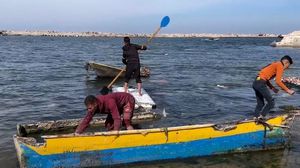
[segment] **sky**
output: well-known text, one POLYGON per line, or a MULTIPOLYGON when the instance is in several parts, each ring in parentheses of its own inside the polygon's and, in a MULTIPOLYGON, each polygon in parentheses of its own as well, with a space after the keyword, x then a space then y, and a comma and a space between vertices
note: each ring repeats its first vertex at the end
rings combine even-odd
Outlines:
POLYGON ((296 30, 300 30, 300 0, 0 0, 0 30, 43 30, 66 31, 84 32, 89 31, 104 32, 127 33, 151 33, 158 27, 163 16, 169 16, 171 20, 167 28, 162 29, 162 33, 266 33, 285 34, 296 30))

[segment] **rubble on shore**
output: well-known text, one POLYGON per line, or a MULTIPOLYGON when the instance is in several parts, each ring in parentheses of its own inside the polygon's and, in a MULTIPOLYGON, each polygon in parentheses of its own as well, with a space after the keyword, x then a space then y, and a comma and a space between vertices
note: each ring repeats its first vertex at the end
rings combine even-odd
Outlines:
MULTIPOLYGON (((126 36, 133 37, 150 37, 151 35, 152 34, 141 33, 137 34, 125 33, 117 33, 97 32, 67 32, 47 31, 16 31, 0 30, 0 36, 41 36, 62 37, 122 37, 126 36)), ((232 34, 222 34, 202 33, 194 33, 186 34, 178 33, 174 33, 172 34, 158 34, 157 37, 176 38, 215 38, 236 37, 278 37, 278 35, 274 34, 232 34)))
POLYGON ((295 31, 293 32, 288 34, 282 37, 281 41, 275 41, 270 44, 271 46, 276 47, 295 47, 299 48, 300 46, 300 31, 295 31))

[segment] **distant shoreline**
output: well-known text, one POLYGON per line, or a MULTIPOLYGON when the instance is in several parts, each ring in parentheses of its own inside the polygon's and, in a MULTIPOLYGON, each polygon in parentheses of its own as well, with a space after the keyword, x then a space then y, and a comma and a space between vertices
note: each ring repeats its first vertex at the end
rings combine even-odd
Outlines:
MULTIPOLYGON (((133 37, 149 37, 152 35, 150 34, 145 34, 141 33, 137 34, 125 33, 116 33, 96 32, 67 32, 47 31, 18 31, 0 30, 0 36, 40 36, 61 37, 122 37, 126 36, 133 37)), ((237 37, 278 37, 282 35, 270 34, 222 34, 202 33, 194 33, 184 34, 178 33, 174 33, 172 34, 158 34, 157 37, 174 38, 216 38, 237 37)))

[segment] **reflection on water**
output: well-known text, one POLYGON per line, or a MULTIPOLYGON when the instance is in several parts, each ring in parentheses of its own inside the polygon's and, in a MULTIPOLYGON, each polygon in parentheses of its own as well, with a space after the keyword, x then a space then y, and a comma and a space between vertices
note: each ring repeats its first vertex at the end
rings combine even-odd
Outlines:
POLYGON ((211 157, 198 158, 184 159, 173 161, 166 161, 158 163, 157 162, 153 162, 145 164, 145 163, 131 165, 121 166, 115 166, 117 167, 148 168, 158 167, 161 168, 176 168, 180 167, 185 168, 197 168, 201 167, 212 168, 229 168, 260 167, 283 167, 283 164, 281 160, 284 155, 284 150, 275 150, 273 151, 265 152, 265 151, 234 154, 222 155, 211 157))

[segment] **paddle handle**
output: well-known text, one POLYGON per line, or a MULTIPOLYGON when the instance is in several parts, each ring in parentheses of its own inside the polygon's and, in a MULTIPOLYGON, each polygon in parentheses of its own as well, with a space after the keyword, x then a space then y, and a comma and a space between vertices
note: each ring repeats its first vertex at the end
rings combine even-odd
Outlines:
POLYGON ((114 83, 125 70, 125 68, 123 68, 111 82, 108 86, 108 88, 112 88, 111 87, 114 83))
POLYGON ((147 46, 158 33, 160 31, 161 27, 159 27, 152 35, 147 41, 145 45, 147 46))

